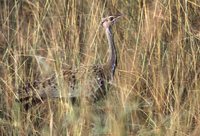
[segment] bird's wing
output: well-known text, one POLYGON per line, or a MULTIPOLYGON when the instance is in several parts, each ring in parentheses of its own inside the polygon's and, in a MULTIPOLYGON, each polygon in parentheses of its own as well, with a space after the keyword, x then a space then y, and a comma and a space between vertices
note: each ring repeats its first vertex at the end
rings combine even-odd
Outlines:
POLYGON ((26 110, 27 106, 29 109, 33 104, 33 106, 38 103, 39 103, 48 98, 67 98, 68 96, 68 92, 73 90, 75 85, 75 76, 72 71, 66 70, 62 73, 63 80, 59 81, 58 80, 62 77, 58 77, 62 75, 58 75, 54 74, 48 78, 41 80, 36 80, 33 82, 28 82, 23 85, 18 89, 19 101, 23 103, 26 110))
POLYGON ((103 67, 100 65, 96 65, 98 66, 93 66, 89 75, 88 82, 89 89, 87 90, 89 91, 88 94, 87 99, 88 97, 89 101, 95 102, 103 98, 106 94, 106 88, 107 90, 106 84, 106 80, 103 67))

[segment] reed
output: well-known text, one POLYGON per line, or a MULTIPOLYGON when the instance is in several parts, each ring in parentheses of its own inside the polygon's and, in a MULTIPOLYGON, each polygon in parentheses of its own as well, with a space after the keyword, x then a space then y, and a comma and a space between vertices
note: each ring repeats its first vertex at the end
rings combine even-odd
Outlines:
MULTIPOLYGON (((9 0, 0 1, 0 117, 0 135, 114 135, 165 135, 169 136, 174 135, 188 135, 195 136, 200 134, 200 60, 200 2, 197 0, 170 0, 166 1, 158 0, 119 1, 113 0, 96 1, 92 0, 77 1, 73 0, 57 0, 35 1, 29 0, 25 1, 9 0), (74 68, 82 68, 87 70, 88 66, 97 62, 102 63, 106 61, 107 47, 107 43, 103 28, 100 26, 101 18, 108 15, 122 13, 126 16, 113 27, 116 46, 119 60, 114 79, 113 85, 105 100, 97 104, 91 105, 84 103, 79 106, 74 107, 66 101, 62 100, 48 100, 28 111, 24 111, 21 106, 16 100, 18 98, 17 93, 17 89, 27 81, 32 81, 36 78, 45 78, 53 72, 59 74, 61 70, 61 65, 71 66, 74 68)), ((65 89, 63 84, 64 82, 62 77, 58 78, 61 90, 65 89)))

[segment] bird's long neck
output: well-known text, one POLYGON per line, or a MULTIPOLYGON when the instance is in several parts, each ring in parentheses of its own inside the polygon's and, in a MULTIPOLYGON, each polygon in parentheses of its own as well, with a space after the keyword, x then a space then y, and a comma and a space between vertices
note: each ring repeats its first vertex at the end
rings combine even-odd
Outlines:
POLYGON ((109 53, 108 60, 106 65, 107 65, 109 70, 111 73, 111 79, 113 79, 114 74, 116 66, 117 66, 117 57, 116 50, 114 42, 114 40, 111 28, 109 27, 107 28, 106 29, 106 35, 108 40, 109 48, 109 53))

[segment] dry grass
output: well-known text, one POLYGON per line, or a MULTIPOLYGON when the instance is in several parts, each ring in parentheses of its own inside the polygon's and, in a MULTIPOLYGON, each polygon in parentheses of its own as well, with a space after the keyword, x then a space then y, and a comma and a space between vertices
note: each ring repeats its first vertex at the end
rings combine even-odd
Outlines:
POLYGON ((170 136, 174 135, 181 136, 196 136, 200 134, 200 19, 200 2, 197 0, 170 0, 166 1, 158 0, 137 0, 139 1, 129 0, 120 1, 112 0, 96 1, 88 0, 80 1, 70 0, 66 1, 62 0, 50 0, 42 1, 26 0, 22 1, 14 0, 5 0, 0 2, 0 104, 0 135, 114 135, 161 135, 170 136), (19 103, 15 102, 17 95, 17 88, 26 81, 32 81, 38 77, 45 78, 52 72, 59 73, 61 64, 67 65, 77 68, 85 68, 89 65, 106 61, 105 53, 107 50, 107 43, 104 32, 100 25, 101 17, 111 14, 123 13, 126 17, 118 22, 114 27, 115 40, 118 52, 118 65, 114 81, 114 85, 105 101, 91 106, 84 104, 80 107, 72 107, 69 103, 57 100, 49 100, 27 112, 23 111, 19 103))

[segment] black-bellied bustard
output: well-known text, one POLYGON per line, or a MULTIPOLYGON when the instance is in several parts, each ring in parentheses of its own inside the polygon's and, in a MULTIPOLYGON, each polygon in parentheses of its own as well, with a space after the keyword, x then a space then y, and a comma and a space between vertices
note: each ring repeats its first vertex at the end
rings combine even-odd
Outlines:
MULTIPOLYGON (((91 68, 91 72, 90 78, 89 80, 93 82, 86 82, 89 84, 85 85, 90 87, 87 87, 83 88, 88 90, 81 90, 79 87, 79 91, 82 91, 77 93, 76 88, 76 72, 72 71, 71 69, 67 69, 63 70, 62 75, 66 84, 68 92, 68 96, 67 97, 74 103, 78 98, 83 96, 88 100, 92 102, 96 102, 97 101, 106 95, 107 89, 107 84, 111 81, 113 80, 117 63, 117 54, 111 27, 121 16, 122 15, 118 15, 114 16, 109 16, 105 18, 102 19, 101 25, 104 27, 106 34, 108 42, 108 59, 105 64, 101 65, 96 65, 92 67, 91 68), (82 95, 80 97, 80 94, 84 94, 82 95)), ((66 98, 66 96, 62 96, 62 94, 61 94, 58 86, 57 79, 56 75, 52 75, 52 76, 48 78, 45 80, 36 80, 32 83, 27 83, 22 87, 19 88, 19 101, 23 103, 25 109, 28 109, 34 105, 43 101, 47 99, 48 98, 66 98)))

